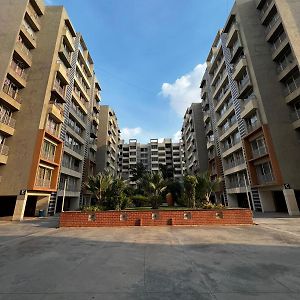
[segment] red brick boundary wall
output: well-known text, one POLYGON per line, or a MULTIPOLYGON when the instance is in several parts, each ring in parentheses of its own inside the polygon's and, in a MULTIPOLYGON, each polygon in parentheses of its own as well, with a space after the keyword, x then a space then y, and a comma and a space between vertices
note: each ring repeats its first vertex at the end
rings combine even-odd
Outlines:
POLYGON ((223 210, 173 210, 131 211, 118 211, 88 212, 77 212, 79 211, 62 212, 60 216, 60 227, 103 227, 126 226, 156 226, 179 225, 193 226, 198 225, 253 225, 252 212, 248 209, 225 209, 223 210))

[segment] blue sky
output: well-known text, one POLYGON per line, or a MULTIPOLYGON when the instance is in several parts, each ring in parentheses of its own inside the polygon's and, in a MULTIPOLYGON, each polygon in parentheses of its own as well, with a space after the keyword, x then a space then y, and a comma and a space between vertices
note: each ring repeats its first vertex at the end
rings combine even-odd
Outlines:
POLYGON ((191 102, 200 102, 200 91, 198 87, 205 67, 204 65, 209 49, 218 29, 223 26, 234 0, 83 0, 46 0, 48 4, 65 6, 76 30, 82 33, 95 64, 95 70, 102 87, 102 103, 110 105, 116 112, 122 132, 123 138, 136 138, 142 142, 146 142, 151 138, 174 137, 182 127, 182 115, 191 102))

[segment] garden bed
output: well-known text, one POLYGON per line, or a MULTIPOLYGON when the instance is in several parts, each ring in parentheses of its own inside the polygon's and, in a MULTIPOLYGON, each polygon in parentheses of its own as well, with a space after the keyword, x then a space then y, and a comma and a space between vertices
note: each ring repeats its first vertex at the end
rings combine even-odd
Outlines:
POLYGON ((107 227, 130 226, 170 226, 174 225, 187 226, 212 225, 253 225, 252 212, 248 209, 216 209, 200 210, 188 209, 184 210, 174 209, 164 209, 152 210, 146 209, 144 210, 140 209, 138 210, 108 211, 90 212, 72 211, 66 212, 62 212, 60 216, 60 227, 107 227))

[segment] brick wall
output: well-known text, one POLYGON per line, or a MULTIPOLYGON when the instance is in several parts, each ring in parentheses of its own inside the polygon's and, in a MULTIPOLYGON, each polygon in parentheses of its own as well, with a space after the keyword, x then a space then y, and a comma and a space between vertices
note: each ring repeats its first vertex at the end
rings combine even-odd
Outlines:
POLYGON ((107 211, 92 213, 72 211, 70 212, 62 212, 60 216, 60 227, 101 227, 124 226, 155 226, 178 225, 185 225, 189 226, 198 225, 253 225, 252 212, 248 209, 226 209, 224 210, 164 210, 142 211, 107 211))

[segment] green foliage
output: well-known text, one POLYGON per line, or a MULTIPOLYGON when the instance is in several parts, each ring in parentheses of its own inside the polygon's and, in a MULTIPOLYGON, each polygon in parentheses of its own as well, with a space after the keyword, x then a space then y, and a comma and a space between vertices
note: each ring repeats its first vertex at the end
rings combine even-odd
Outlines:
POLYGON ((101 206, 93 205, 95 206, 90 205, 92 206, 84 206, 80 209, 84 212, 95 212, 102 211, 105 209, 101 206))
POLYGON ((111 174, 107 172, 103 172, 98 174, 97 176, 92 176, 88 178, 88 182, 86 183, 86 187, 93 195, 97 200, 96 207, 102 207, 103 210, 114 210, 119 209, 117 210, 123 209, 130 204, 130 200, 125 192, 127 185, 125 181, 118 177, 111 174))
POLYGON ((188 208, 192 207, 195 208, 196 206, 196 202, 195 191, 197 183, 197 179, 196 176, 191 175, 188 175, 184 176, 184 188, 186 199, 185 201, 188 208))
POLYGON ((146 194, 149 198, 152 206, 152 208, 157 209, 160 205, 162 201, 162 196, 166 188, 166 182, 163 178, 162 174, 159 170, 159 172, 155 172, 149 173, 144 176, 142 181, 146 194))
POLYGON ((204 209, 224 209, 225 207, 221 204, 213 204, 209 202, 210 203, 202 203, 201 208, 204 209))
POLYGON ((162 175, 165 180, 168 179, 173 178, 174 174, 174 168, 172 167, 168 167, 167 165, 163 164, 159 164, 159 169, 162 175))
POLYGON ((131 172, 133 176, 132 176, 131 180, 134 182, 136 182, 140 180, 147 172, 147 170, 145 166, 144 167, 143 163, 140 162, 136 164, 136 167, 131 168, 131 172))
POLYGON ((198 189, 199 198, 205 199, 206 203, 209 203, 210 201, 211 194, 219 190, 220 186, 221 178, 217 178, 215 181, 212 181, 210 176, 209 172, 206 172, 202 174, 197 176, 197 178, 199 186, 197 189, 198 189))
POLYGON ((135 195, 131 197, 132 202, 136 208, 137 207, 147 206, 149 205, 149 201, 147 197, 142 195, 135 195))
POLYGON ((175 202, 180 205, 181 199, 183 195, 183 183, 178 180, 170 180, 167 182, 166 193, 171 193, 174 201, 175 202))

